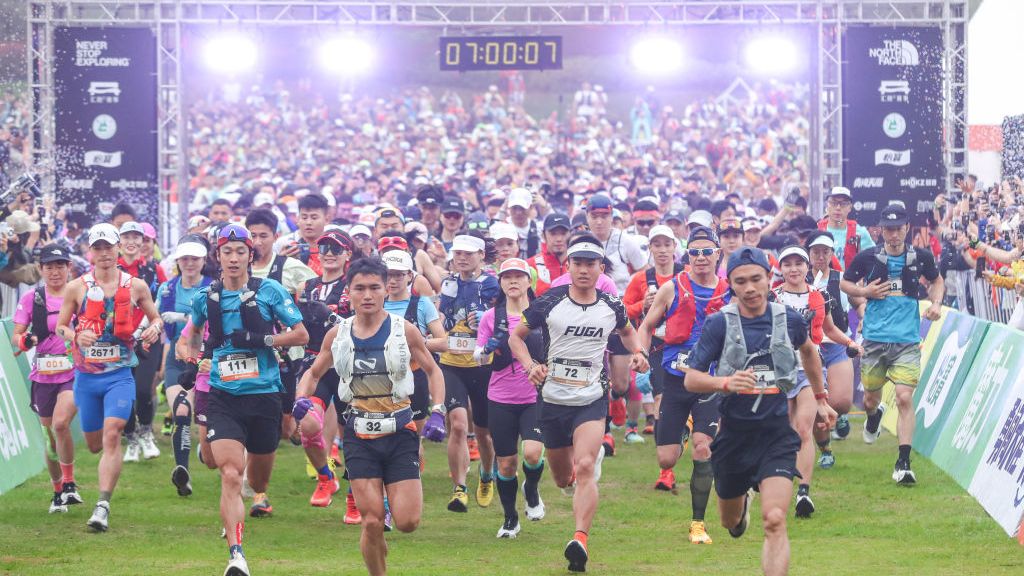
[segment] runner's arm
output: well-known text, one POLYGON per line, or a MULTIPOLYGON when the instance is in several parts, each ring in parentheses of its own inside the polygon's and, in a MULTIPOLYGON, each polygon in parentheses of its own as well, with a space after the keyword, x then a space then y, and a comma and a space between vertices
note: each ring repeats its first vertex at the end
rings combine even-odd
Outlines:
POLYGON ((834 427, 837 414, 828 402, 828 394, 825 388, 821 358, 817 349, 808 337, 798 349, 804 371, 813 391, 817 406, 817 414, 821 421, 818 426, 829 429, 834 427))
MULTIPOLYGON (((290 327, 291 329, 287 331, 278 333, 273 335, 273 342, 272 347, 281 347, 302 346, 309 342, 309 336, 305 327, 300 321, 290 327)), ((325 338, 325 343, 332 341, 325 338)))
POLYGON ((823 326, 823 334, 834 342, 848 347, 854 344, 854 341, 835 325, 830 314, 825 313, 825 318, 823 326))
POLYGON ((405 325, 405 334, 413 359, 427 375, 432 405, 443 404, 445 387, 443 375, 426 346, 417 328, 406 320, 405 325))
POLYGON ((630 368, 637 372, 647 372, 649 369, 649 354, 647 348, 641 347, 639 338, 636 331, 631 324, 628 323, 617 331, 621 337, 623 345, 626 349, 632 351, 631 364, 630 368))
POLYGON ((638 330, 637 330, 640 346, 645 350, 650 351, 652 336, 657 327, 663 320, 671 303, 672 298, 674 294, 674 288, 671 281, 662 285, 659 289, 652 304, 638 330))
POLYGON ((438 318, 428 323, 427 327, 430 337, 426 339, 426 346, 429 351, 433 353, 442 353, 447 352, 448 348, 447 337, 440 319, 438 318))
POLYGON ((528 375, 531 369, 531 367, 538 362, 533 359, 525 342, 525 338, 529 336, 530 328, 526 323, 523 319, 509 335, 509 347, 514 358, 523 366, 527 369, 528 375))
POLYGON ((141 279, 135 278, 132 281, 131 289, 137 305, 143 312, 146 318, 149 322, 149 326, 141 333, 141 339, 145 342, 150 344, 154 343, 160 338, 163 331, 163 323, 158 310, 153 300, 148 286, 141 279))
POLYGON ((72 342, 75 337, 75 331, 70 325, 74 312, 80 304, 79 299, 85 284, 80 281, 70 283, 68 291, 62 303, 57 322, 55 333, 68 342, 72 342))
POLYGON ((420 272, 420 274, 426 278, 434 292, 437 293, 440 291, 441 283, 441 275, 430 256, 425 250, 421 250, 416 253, 415 261, 420 272))
POLYGON ((296 392, 296 398, 309 397, 315 390, 316 386, 319 381, 333 365, 334 361, 331 346, 334 340, 338 330, 337 326, 330 329, 325 336, 323 342, 321 349, 311 366, 304 372, 297 385, 296 392))

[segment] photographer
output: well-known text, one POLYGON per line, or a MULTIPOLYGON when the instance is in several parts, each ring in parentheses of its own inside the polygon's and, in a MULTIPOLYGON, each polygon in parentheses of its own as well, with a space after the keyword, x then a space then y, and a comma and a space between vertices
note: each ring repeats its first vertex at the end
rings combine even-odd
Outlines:
POLYGON ((39 269, 35 266, 32 254, 32 250, 38 241, 40 228, 39 224, 31 219, 27 213, 21 210, 14 210, 0 225, 0 249, 7 261, 5 266, 0 271, 0 281, 9 286, 16 288, 21 284, 33 285, 40 280, 41 276, 39 269))

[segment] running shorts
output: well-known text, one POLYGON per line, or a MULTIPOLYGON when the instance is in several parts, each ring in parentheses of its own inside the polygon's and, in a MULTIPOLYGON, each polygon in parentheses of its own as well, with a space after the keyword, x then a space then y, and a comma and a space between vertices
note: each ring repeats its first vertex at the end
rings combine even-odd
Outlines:
POLYGON ((131 367, 124 366, 109 372, 95 374, 80 372, 76 372, 74 387, 75 403, 78 409, 82 431, 87 433, 102 430, 104 418, 117 418, 127 421, 131 415, 136 395, 136 386, 131 367))

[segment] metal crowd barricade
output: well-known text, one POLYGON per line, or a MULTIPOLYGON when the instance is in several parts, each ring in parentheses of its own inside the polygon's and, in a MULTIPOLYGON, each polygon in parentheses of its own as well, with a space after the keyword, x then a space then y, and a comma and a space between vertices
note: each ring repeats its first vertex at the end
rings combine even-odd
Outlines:
POLYGON ((983 279, 976 278, 973 270, 965 271, 948 271, 946 277, 946 283, 947 295, 955 296, 956 306, 959 310, 985 320, 1007 324, 1012 314, 1018 298, 1016 292, 1011 289, 996 288, 983 279))

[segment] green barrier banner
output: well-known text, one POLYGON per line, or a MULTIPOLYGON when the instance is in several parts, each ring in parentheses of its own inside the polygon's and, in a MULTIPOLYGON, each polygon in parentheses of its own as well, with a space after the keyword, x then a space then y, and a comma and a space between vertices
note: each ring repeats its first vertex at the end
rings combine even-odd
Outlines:
POLYGON ((12 489, 39 472, 44 468, 44 437, 36 416, 30 409, 30 395, 25 378, 11 349, 9 333, 6 328, 0 331, 0 495, 12 489))
MULTIPOLYGON (((922 371, 921 379, 914 395, 916 426, 914 437, 914 448, 923 455, 930 457, 942 431, 946 426, 951 410, 967 377, 988 328, 988 323, 950 309, 945 315, 945 320, 940 324, 929 356, 922 371)), ((898 410, 891 410, 892 415, 896 414, 898 410)))
MULTIPOLYGON (((942 330, 943 325, 950 313, 955 313, 952 308, 942 307, 940 319, 936 321, 931 321, 924 318, 925 312, 930 305, 929 301, 922 301, 920 305, 921 325, 921 357, 922 383, 926 381, 923 377, 930 357, 942 330)), ((882 401, 889 409, 883 417, 881 424, 885 430, 892 434, 897 434, 898 411, 896 407, 895 386, 886 386, 882 392, 882 401)))
POLYGON ((1003 404, 991 437, 986 443, 984 453, 969 487, 969 492, 999 524, 1009 536, 1015 535, 1024 510, 1024 375, 1019 372, 1015 374, 1014 385, 1003 404))
POLYGON ((970 370, 952 407, 931 456, 934 462, 953 477, 963 487, 968 489, 978 466, 985 455, 989 440, 1002 422, 997 418, 1003 412, 1007 396, 1015 386, 1017 377, 1024 369, 1024 339, 1019 331, 998 324, 989 324, 985 338, 976 355, 970 370))

